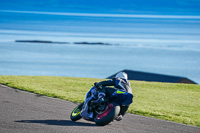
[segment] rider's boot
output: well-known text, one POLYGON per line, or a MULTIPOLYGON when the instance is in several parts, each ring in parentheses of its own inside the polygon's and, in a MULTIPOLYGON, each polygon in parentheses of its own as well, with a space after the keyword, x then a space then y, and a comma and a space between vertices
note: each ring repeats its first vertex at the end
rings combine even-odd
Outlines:
POLYGON ((120 121, 121 121, 123 116, 121 115, 119 115, 119 117, 118 115, 116 119, 115 117, 115 120, 120 121))
POLYGON ((121 106, 120 113, 120 115, 115 118, 115 120, 120 121, 121 121, 127 110, 128 110, 129 106, 121 106))

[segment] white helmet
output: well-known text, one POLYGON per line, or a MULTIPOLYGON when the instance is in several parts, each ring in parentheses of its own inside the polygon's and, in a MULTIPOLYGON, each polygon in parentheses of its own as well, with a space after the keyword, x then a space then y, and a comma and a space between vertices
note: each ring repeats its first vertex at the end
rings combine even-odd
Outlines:
POLYGON ((120 72, 114 77, 122 79, 126 79, 127 80, 128 79, 128 75, 124 72, 120 72))

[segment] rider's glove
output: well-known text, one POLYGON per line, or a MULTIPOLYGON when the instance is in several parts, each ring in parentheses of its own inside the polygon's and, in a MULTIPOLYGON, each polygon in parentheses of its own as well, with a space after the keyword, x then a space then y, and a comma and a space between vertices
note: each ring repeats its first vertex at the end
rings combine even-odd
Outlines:
POLYGON ((102 85, 99 85, 98 82, 95 82, 94 84, 95 88, 99 89, 98 90, 102 89, 102 85))

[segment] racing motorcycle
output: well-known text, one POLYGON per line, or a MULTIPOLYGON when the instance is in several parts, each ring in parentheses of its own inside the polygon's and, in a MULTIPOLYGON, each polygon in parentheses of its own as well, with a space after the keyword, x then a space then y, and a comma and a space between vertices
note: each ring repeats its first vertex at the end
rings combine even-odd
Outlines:
POLYGON ((98 95, 99 91, 98 90, 94 85, 87 93, 85 97, 85 101, 76 107, 72 112, 70 116, 70 118, 72 121, 76 121, 82 118, 86 120, 95 122, 97 124, 95 125, 103 126, 108 124, 116 119, 120 114, 120 110, 122 107, 123 106, 128 106, 132 103, 133 95, 123 90, 116 90, 112 95, 108 97, 106 96, 103 102, 94 102, 98 100, 98 95))

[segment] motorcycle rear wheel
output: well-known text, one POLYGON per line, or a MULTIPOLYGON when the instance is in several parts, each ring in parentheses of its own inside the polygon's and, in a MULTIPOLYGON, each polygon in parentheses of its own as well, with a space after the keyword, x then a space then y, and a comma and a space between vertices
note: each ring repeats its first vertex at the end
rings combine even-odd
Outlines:
POLYGON ((82 118, 80 114, 83 106, 84 102, 82 103, 75 108, 72 112, 70 116, 70 118, 72 121, 76 121, 82 118))
POLYGON ((96 124, 96 125, 103 126, 108 124, 112 121, 119 115, 120 111, 120 106, 117 104, 113 102, 114 103, 109 103, 107 106, 106 110, 101 113, 97 114, 94 119, 94 120, 96 124))

